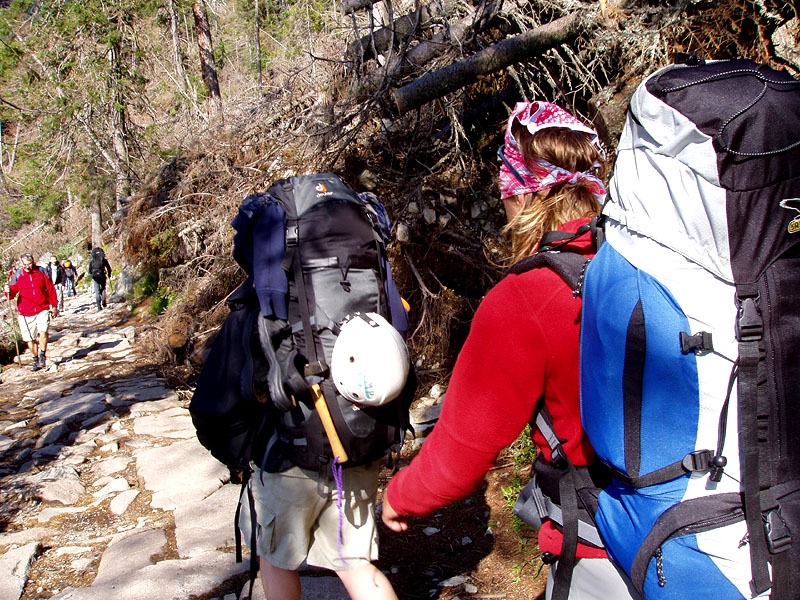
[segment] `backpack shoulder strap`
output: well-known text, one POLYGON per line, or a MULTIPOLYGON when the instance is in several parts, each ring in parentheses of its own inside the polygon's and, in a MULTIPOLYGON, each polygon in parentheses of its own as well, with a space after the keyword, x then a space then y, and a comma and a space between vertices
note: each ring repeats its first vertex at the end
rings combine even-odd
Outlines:
POLYGON ((538 251, 534 254, 521 260, 508 269, 507 274, 520 274, 535 268, 547 267, 557 273, 573 291, 573 296, 577 298, 582 295, 582 288, 585 271, 591 259, 587 258, 583 255, 570 250, 566 244, 591 231, 596 244, 599 240, 601 229, 598 225, 598 217, 589 223, 582 225, 574 234, 562 231, 551 231, 544 234, 538 251))
POLYGON ((509 269, 508 274, 520 274, 536 268, 547 267, 557 273, 573 291, 576 297, 580 295, 584 273, 590 259, 574 252, 564 251, 544 250, 523 259, 509 269))
POLYGON ((375 194, 368 192, 357 193, 358 197, 361 201, 368 216, 380 238, 380 242, 384 247, 388 244, 391 237, 391 225, 387 211, 384 205, 375 194))

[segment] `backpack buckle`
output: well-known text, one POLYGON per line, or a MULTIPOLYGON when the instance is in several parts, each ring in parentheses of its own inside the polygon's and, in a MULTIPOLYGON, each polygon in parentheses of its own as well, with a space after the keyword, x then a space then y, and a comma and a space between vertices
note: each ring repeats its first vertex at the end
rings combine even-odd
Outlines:
POLYGON ((555 467, 562 470, 566 469, 569 465, 568 457, 560 444, 551 449, 551 464, 555 467))
POLYGON ((764 527, 767 544, 771 553, 774 554, 782 552, 788 549, 792 545, 791 533, 784 520, 778 507, 763 514, 764 527))
POLYGON ((692 452, 686 455, 681 462, 682 467, 689 472, 709 471, 711 465, 712 453, 710 450, 701 450, 692 452))
POLYGON ((329 369, 328 365, 324 361, 319 360, 312 362, 310 362, 304 365, 304 375, 306 378, 313 377, 320 377, 324 378, 327 374, 329 369))
POLYGON ((293 222, 287 224, 285 232, 285 242, 287 247, 297 247, 299 240, 299 226, 297 222, 293 222))
POLYGON ((747 297, 739 297, 739 306, 736 324, 736 339, 740 342, 748 342, 761 340, 763 336, 763 321, 758 306, 758 295, 747 297))
POLYGON ((708 332, 702 331, 692 335, 685 332, 680 332, 680 345, 681 353, 685 355, 693 351, 698 357, 709 353, 713 351, 712 333, 708 332))

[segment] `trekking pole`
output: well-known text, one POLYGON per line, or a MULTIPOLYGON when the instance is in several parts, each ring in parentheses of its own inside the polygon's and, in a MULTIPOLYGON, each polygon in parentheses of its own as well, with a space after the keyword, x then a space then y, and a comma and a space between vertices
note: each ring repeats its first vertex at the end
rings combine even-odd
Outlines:
POLYGON ((313 384, 311 390, 314 400, 314 404, 324 428, 333 453, 339 464, 347 462, 348 458, 337 432, 323 395, 318 384, 313 384))
POLYGON ((21 365, 21 359, 18 340, 17 331, 13 324, 16 320, 15 315, 14 315, 10 298, 6 295, 6 299, 8 307, 7 313, 12 321, 11 330, 11 334, 14 339, 17 357, 17 362, 20 367, 21 365))

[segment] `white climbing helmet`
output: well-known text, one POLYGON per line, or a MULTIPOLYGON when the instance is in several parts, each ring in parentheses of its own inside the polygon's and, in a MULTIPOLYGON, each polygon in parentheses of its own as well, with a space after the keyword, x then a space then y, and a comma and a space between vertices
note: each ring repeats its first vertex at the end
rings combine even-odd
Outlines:
POLYGON ((379 406, 396 398, 403 389, 409 372, 410 364, 408 351, 404 341, 399 333, 385 318, 375 313, 356 313, 343 321, 340 333, 334 345, 331 358, 331 372, 333 381, 340 394, 352 402, 372 406, 379 406))

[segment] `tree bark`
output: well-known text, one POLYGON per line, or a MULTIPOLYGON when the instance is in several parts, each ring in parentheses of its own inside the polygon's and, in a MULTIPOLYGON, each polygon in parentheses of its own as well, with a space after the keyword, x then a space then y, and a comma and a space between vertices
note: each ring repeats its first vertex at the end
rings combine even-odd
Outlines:
POLYGON ((209 119, 214 120, 222 114, 222 103, 219 83, 214 61, 213 44, 204 0, 194 0, 192 7, 198 44, 201 67, 202 77, 209 93, 208 106, 209 119))
POLYGON ((102 215, 101 213, 102 209, 101 194, 99 190, 95 190, 92 195, 90 207, 91 233, 91 239, 92 247, 102 247, 102 215))
POLYGON ((401 114, 409 111, 435 99, 457 90, 476 81, 480 76, 489 74, 575 39, 583 31, 591 25, 591 19, 586 11, 578 11, 512 38, 504 40, 465 59, 423 76, 408 84, 401 87, 394 92, 394 99, 401 114))
POLYGON ((394 79, 401 78, 413 70, 423 68, 427 63, 441 55, 450 47, 454 45, 461 45, 476 21, 473 13, 451 24, 444 30, 432 36, 430 40, 422 42, 404 54, 393 57, 385 66, 370 73, 360 87, 358 93, 363 96, 377 93, 394 79))

